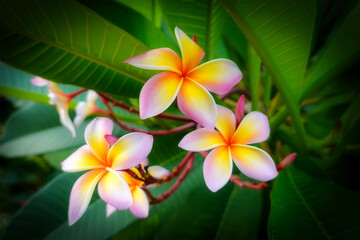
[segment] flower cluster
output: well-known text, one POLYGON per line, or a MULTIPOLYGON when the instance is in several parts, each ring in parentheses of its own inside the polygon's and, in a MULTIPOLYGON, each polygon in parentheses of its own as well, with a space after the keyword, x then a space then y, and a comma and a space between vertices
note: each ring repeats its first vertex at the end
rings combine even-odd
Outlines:
POLYGON ((71 133, 74 138, 76 136, 75 127, 79 127, 86 117, 98 112, 100 110, 96 107, 95 102, 98 96, 96 92, 91 90, 88 90, 86 102, 81 101, 77 105, 75 109, 76 115, 73 123, 70 117, 68 111, 70 102, 74 97, 83 92, 83 90, 78 91, 73 94, 68 94, 61 90, 56 83, 47 80, 37 76, 31 79, 31 83, 36 86, 42 87, 47 85, 49 93, 48 95, 49 99, 49 103, 55 105, 59 115, 61 124, 67 128, 71 133))
MULTIPOLYGON (((217 191, 232 179, 233 161, 242 174, 259 181, 269 181, 278 175, 277 169, 270 155, 261 149, 250 145, 265 141, 270 135, 269 119, 262 112, 251 112, 244 117, 245 99, 241 96, 234 114, 231 110, 216 104, 209 91, 221 95, 225 94, 241 80, 242 74, 234 62, 226 59, 216 59, 199 65, 204 56, 204 52, 197 43, 176 27, 175 33, 181 52, 181 59, 172 49, 164 48, 151 50, 126 60, 124 62, 140 68, 165 71, 156 74, 147 81, 140 92, 139 114, 141 119, 157 116, 163 112, 177 99, 177 106, 193 123, 192 128, 198 123, 198 128, 184 136, 178 147, 191 152, 199 152, 206 156, 203 166, 203 172, 206 185, 213 192, 217 191), (209 155, 204 151, 210 150, 209 155)), ((112 136, 113 123, 109 118, 97 117, 86 127, 85 134, 86 143, 61 163, 62 169, 67 172, 87 171, 76 181, 71 191, 69 209, 69 225, 74 224, 85 212, 97 184, 100 198, 107 203, 106 213, 108 217, 116 210, 129 209, 136 216, 142 218, 147 217, 149 212, 149 203, 159 203, 173 192, 191 169, 194 153, 188 154, 172 173, 160 166, 147 166, 147 158, 153 146, 153 136, 140 131, 127 134, 119 138, 112 136), (147 188, 168 182, 179 174, 185 168, 183 174, 179 177, 171 189, 159 199, 155 199, 147 188)), ((72 130, 67 113, 69 100, 53 83, 47 82, 52 100, 57 106, 62 121, 65 126, 72 130)), ((87 103, 79 103, 76 109, 75 125, 78 126, 86 116, 95 112, 96 93, 88 92, 87 103)), ((241 186, 237 177, 233 177, 235 183, 241 186)), ((108 115, 114 119, 114 115, 111 110, 108 115)), ((122 123, 115 121, 119 126, 123 127, 122 123)), ((110 111, 110 106, 105 102, 110 111)))

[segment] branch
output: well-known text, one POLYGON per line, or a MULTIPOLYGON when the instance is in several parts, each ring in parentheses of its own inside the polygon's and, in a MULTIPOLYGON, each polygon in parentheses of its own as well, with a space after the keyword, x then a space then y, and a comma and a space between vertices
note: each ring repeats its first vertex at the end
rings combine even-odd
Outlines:
MULTIPOLYGON (((115 106, 125 110, 131 113, 138 114, 139 114, 139 111, 136 109, 128 105, 121 101, 118 101, 107 95, 102 93, 98 93, 99 95, 100 96, 108 102, 110 102, 115 106)), ((174 120, 188 122, 193 122, 192 120, 186 117, 173 115, 164 113, 163 113, 156 116, 154 117, 156 118, 160 118, 174 120)))
POLYGON ((119 121, 116 117, 111 107, 106 99, 101 95, 100 94, 100 98, 103 103, 104 103, 108 110, 108 114, 118 126, 128 131, 135 132, 140 132, 149 134, 155 136, 167 135, 183 131, 185 130, 196 126, 196 122, 191 122, 175 128, 167 130, 161 130, 149 131, 133 127, 119 121))
POLYGON ((176 180, 169 190, 162 194, 157 197, 158 198, 153 197, 151 193, 145 188, 142 189, 148 194, 150 204, 158 204, 170 197, 178 188, 183 181, 186 177, 188 173, 192 170, 194 161, 194 155, 192 155, 192 156, 187 163, 185 169, 181 174, 176 180))

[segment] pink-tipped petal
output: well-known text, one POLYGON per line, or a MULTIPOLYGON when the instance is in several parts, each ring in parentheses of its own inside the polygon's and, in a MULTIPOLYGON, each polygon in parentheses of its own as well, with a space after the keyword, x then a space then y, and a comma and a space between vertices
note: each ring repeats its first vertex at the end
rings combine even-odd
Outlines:
POLYGON ((141 90, 139 99, 140 103, 140 118, 144 119, 155 116, 161 113, 167 109, 172 103, 175 99, 181 87, 182 79, 178 74, 171 72, 163 72, 155 75, 148 80, 145 84, 141 90))
POLYGON ((70 196, 68 215, 69 221, 69 226, 73 225, 85 212, 90 202, 93 193, 97 183, 100 179, 107 171, 102 170, 92 170, 82 175, 75 183, 72 189, 70 196))
POLYGON ((238 144, 248 144, 259 143, 264 141, 268 138, 270 134, 270 130, 269 121, 267 116, 260 112, 255 111, 251 112, 244 117, 237 129, 233 137, 232 142, 238 144))
POLYGON ((244 115, 245 107, 245 96, 243 95, 242 94, 238 101, 236 107, 235 113, 236 119, 236 125, 237 127, 240 123, 244 115))
POLYGON ((127 63, 139 68, 147 69, 152 70, 164 70, 176 72, 181 74, 182 63, 180 57, 172 50, 168 48, 161 48, 157 49, 151 50, 135 56, 124 61, 124 63, 127 63))
POLYGON ((188 151, 198 152, 200 151, 204 151, 226 144, 223 137, 221 135, 218 131, 214 130, 206 129, 202 128, 191 132, 184 136, 184 137, 180 142, 178 146, 188 151))
POLYGON ((108 159, 111 164, 113 169, 118 170, 128 169, 137 165, 141 163, 149 154, 152 148, 153 142, 153 137, 147 134, 138 132, 133 132, 135 133, 130 133, 125 135, 118 140, 111 148, 108 155, 108 159))
POLYGON ((84 145, 81 147, 73 153, 66 159, 61 163, 62 169, 63 171, 68 172, 74 172, 83 171, 91 169, 102 168, 104 167, 104 163, 99 160, 94 154, 88 145, 84 145))
POLYGON ((109 134, 105 134, 105 136, 104 136, 107 142, 110 146, 114 145, 118 140, 119 138, 116 137, 109 134))
POLYGON ((189 79, 185 79, 182 85, 178 95, 178 106, 181 111, 186 115, 193 120, 206 128, 210 129, 214 129, 217 115, 217 111, 215 102, 211 95, 207 90, 197 83, 189 79))
POLYGON ((44 86, 48 85, 49 81, 40 77, 37 76, 31 79, 30 80, 33 85, 41 87, 44 86))
POLYGON ((224 106, 217 105, 217 114, 216 127, 227 141, 228 142, 230 141, 235 131, 235 116, 233 112, 227 108, 223 107, 224 106))
POLYGON ((132 191, 133 203, 130 207, 130 211, 131 211, 133 215, 139 218, 144 218, 148 217, 149 211, 149 201, 147 196, 145 192, 139 187, 134 187, 134 188, 132 191))
POLYGON ((181 51, 182 59, 182 72, 185 74, 194 68, 200 63, 203 58, 205 54, 204 52, 197 43, 196 43, 191 39, 181 30, 177 27, 175 29, 175 34, 181 51))
POLYGON ((207 186, 212 192, 216 192, 226 184, 230 178, 232 171, 232 162, 230 156, 229 147, 219 147, 212 150, 207 156, 204 163, 203 167, 203 171, 205 182, 207 186))
POLYGON ((98 193, 102 200, 119 210, 123 210, 129 208, 133 202, 130 189, 127 183, 124 179, 119 173, 114 170, 110 168, 106 168, 108 171, 101 179, 98 186, 98 193))
POLYGON ((108 218, 115 212, 116 212, 117 209, 109 204, 106 204, 106 217, 108 218))
POLYGON ((278 175, 275 164, 270 155, 261 149, 254 147, 246 145, 241 145, 237 146, 231 146, 231 153, 233 160, 240 171, 247 176, 256 180, 261 181, 268 181, 274 178, 278 175))
POLYGON ((170 171, 165 168, 160 166, 150 166, 148 169, 148 173, 152 176, 159 179, 168 175, 169 175, 170 171))
POLYGON ((203 86, 208 90, 217 94, 225 94, 231 89, 238 83, 239 83, 242 78, 242 74, 240 70, 234 62, 230 60, 226 59, 214 59, 216 60, 209 61, 197 67, 189 72, 187 76, 197 82, 203 86))
POLYGON ((90 147, 94 153, 98 158, 104 162, 107 162, 107 156, 109 149, 109 145, 106 140, 104 136, 107 134, 111 134, 113 129, 113 124, 111 120, 107 118, 101 117, 97 117, 91 121, 88 125, 85 130, 85 138, 86 142, 90 147))
POLYGON ((146 159, 145 159, 139 164, 143 167, 145 167, 149 165, 149 161, 147 157, 146 159))

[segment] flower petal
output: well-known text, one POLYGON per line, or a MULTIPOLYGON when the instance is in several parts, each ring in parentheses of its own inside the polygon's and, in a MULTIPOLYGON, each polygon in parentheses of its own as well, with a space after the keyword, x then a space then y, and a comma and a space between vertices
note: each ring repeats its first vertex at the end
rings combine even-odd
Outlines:
POLYGON ((112 169, 119 170, 128 169, 137 165, 141 163, 147 157, 150 152, 152 148, 153 142, 153 137, 147 134, 138 132, 133 132, 135 133, 130 133, 125 135, 118 140, 111 148, 108 155, 108 159, 111 164, 112 162, 112 169))
POLYGON ((147 196, 145 192, 139 187, 135 187, 133 191, 132 190, 133 203, 130 207, 130 211, 134 214, 133 215, 139 218, 144 218, 148 217, 149 213, 149 201, 147 196))
POLYGON ((74 126, 70 117, 68 113, 67 108, 66 109, 58 105, 57 105, 56 109, 57 109, 59 116, 61 124, 64 126, 71 132, 72 136, 72 137, 76 137, 75 127, 74 126))
POLYGON ((247 176, 256 180, 263 181, 268 181, 274 178, 278 175, 274 162, 270 156, 266 152, 261 149, 255 147, 244 145, 233 146, 231 148, 231 154, 234 161, 236 165, 241 172, 247 176))
POLYGON ((30 80, 33 85, 41 87, 44 86, 48 85, 49 81, 40 77, 37 76, 31 79, 30 80))
POLYGON ((203 167, 203 171, 205 182, 207 186, 212 192, 216 192, 226 184, 230 178, 232 171, 232 162, 230 156, 229 147, 218 147, 211 151, 206 158, 203 167))
POLYGON ((61 163, 62 169, 63 171, 68 172, 75 172, 87 170, 91 169, 102 168, 104 167, 104 163, 99 160, 94 154, 88 145, 84 145, 78 149, 73 153, 66 159, 61 163))
POLYGON ((69 226, 73 225, 85 212, 89 204, 94 190, 96 185, 99 180, 107 171, 102 170, 93 170, 86 173, 81 176, 75 183, 72 189, 70 196, 68 215, 69 219, 69 226))
POLYGON ((269 137, 270 133, 269 121, 267 116, 260 112, 255 111, 251 112, 244 117, 237 129, 233 137, 232 142, 238 144, 248 144, 259 143, 265 141, 269 137))
POLYGON ((217 114, 216 127, 228 142, 230 141, 235 131, 235 123, 236 125, 235 117, 234 113, 230 110, 222 106, 218 105, 217 106, 217 114))
POLYGON ((106 168, 108 171, 101 179, 98 186, 98 193, 102 200, 119 210, 123 210, 129 208, 133 202, 130 189, 127 183, 124 179, 119 173, 114 170, 110 168, 106 168))
POLYGON ((180 141, 179 146, 179 147, 184 149, 188 151, 192 151, 196 152, 200 151, 204 151, 226 144, 223 137, 221 135, 218 131, 214 130, 206 129, 202 128, 191 132, 184 136, 184 138, 180 141))
POLYGON ((159 179, 165 176, 169 175, 170 171, 165 168, 160 166, 149 166, 147 170, 148 172, 151 176, 159 179))
POLYGON ((114 213, 117 209, 109 204, 106 204, 106 216, 109 217, 114 213))
POLYGON ((140 118, 145 119, 159 114, 166 110, 172 103, 175 99, 180 89, 181 85, 181 78, 178 74, 171 72, 163 72, 155 75, 148 80, 143 87, 140 93, 140 118))
POLYGON ((207 90, 197 83, 189 79, 185 79, 182 85, 178 95, 178 106, 181 111, 190 118, 204 127, 209 129, 213 129, 215 125, 217 113, 216 106, 215 102, 211 95, 207 90))
POLYGON ((205 54, 198 44, 197 44, 191 39, 181 30, 177 27, 175 29, 175 34, 181 51, 182 59, 182 70, 183 74, 185 74, 194 68, 200 63, 203 58, 205 54))
POLYGON ((230 60, 226 59, 214 59, 216 60, 209 61, 197 67, 189 72, 186 76, 197 82, 203 86, 208 90, 217 94, 225 94, 231 89, 238 83, 239 83, 243 76, 240 70, 234 62, 230 60))
POLYGON ((168 48, 161 48, 157 49, 151 50, 135 56, 124 61, 124 63, 127 63, 139 68, 147 69, 152 70, 164 70, 176 72, 181 74, 181 69, 182 63, 180 57, 172 50, 168 48))
POLYGON ((101 161, 106 162, 107 162, 107 156, 109 149, 109 145, 106 140, 104 136, 106 135, 104 134, 111 134, 113 129, 113 124, 111 120, 107 118, 99 117, 97 117, 91 121, 88 125, 85 130, 85 138, 86 142, 94 153, 101 161))

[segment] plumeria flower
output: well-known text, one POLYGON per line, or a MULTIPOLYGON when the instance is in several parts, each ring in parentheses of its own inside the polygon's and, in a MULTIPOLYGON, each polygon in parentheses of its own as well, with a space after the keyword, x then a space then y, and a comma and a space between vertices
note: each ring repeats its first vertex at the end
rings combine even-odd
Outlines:
POLYGON ((219 94, 225 94, 241 80, 242 74, 238 67, 233 61, 226 59, 217 59, 210 61, 198 66, 205 54, 198 44, 188 37, 183 31, 176 27, 175 34, 181 51, 182 59, 172 50, 168 48, 162 48, 151 50, 123 61, 139 68, 154 70, 165 70, 165 72, 158 73, 148 80, 143 87, 140 93, 140 118, 145 119, 159 114, 166 110, 177 97, 178 108, 187 116, 206 128, 213 129, 216 121, 217 111, 215 102, 209 91, 219 94))
POLYGON ((68 113, 68 108, 71 100, 66 93, 61 90, 56 83, 47 80, 40 77, 35 77, 30 80, 32 84, 36 85, 37 86, 47 86, 49 91, 48 95, 50 99, 48 103, 56 105, 56 108, 59 115, 61 124, 67 128, 68 129, 69 129, 73 137, 77 136, 76 135, 75 129, 71 119, 68 113))
POLYGON ((81 101, 81 102, 78 103, 75 109, 76 115, 74 119, 74 123, 75 127, 79 127, 86 117, 96 112, 97 108, 95 104, 95 102, 98 96, 96 92, 92 90, 88 90, 86 101, 86 102, 81 101))
MULTIPOLYGON (((139 180, 132 177, 126 172, 119 172, 128 184, 130 188, 133 200, 133 204, 129 208, 133 215, 139 218, 146 218, 149 213, 149 201, 147 196, 143 189, 142 189, 144 182, 139 180)), ((168 170, 160 166, 150 166, 148 169, 148 173, 152 176, 157 178, 161 178, 169 174, 168 170)), ((117 209, 107 203, 106 212, 108 218, 117 209)), ((139 179, 142 177, 136 168, 132 168, 131 170, 138 175, 139 179)), ((146 187, 154 187, 149 185, 146 187)))
POLYGON ((227 183, 232 173, 232 160, 241 172, 247 176, 256 180, 263 181, 268 181, 276 177, 278 173, 273 160, 265 151, 256 147, 248 145, 265 141, 269 137, 270 131, 268 118, 262 112, 251 112, 244 117, 236 130, 236 121, 235 116, 232 111, 224 107, 217 105, 218 114, 216 124, 217 131, 203 128, 191 132, 184 137, 179 144, 180 147, 186 150, 195 152, 213 149, 206 157, 203 167, 203 173, 206 184, 211 191, 216 192, 227 183))
POLYGON ((104 136, 111 135, 113 128, 113 124, 111 120, 103 117, 97 117, 85 128, 85 136, 86 144, 81 147, 61 163, 63 171, 70 172, 74 172, 90 170, 81 176, 75 183, 72 189, 70 197, 68 217, 69 217, 69 225, 74 224, 84 213, 88 206, 97 183, 99 182, 98 187, 98 192, 101 199, 112 206, 119 210, 123 210, 129 208, 133 203, 133 197, 129 185, 124 178, 121 170, 125 170, 133 167, 139 164, 147 157, 151 150, 153 142, 153 136, 143 133, 130 133, 121 137, 110 147, 104 136))

